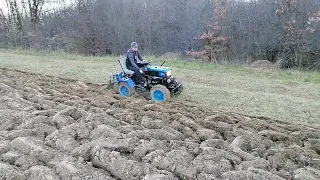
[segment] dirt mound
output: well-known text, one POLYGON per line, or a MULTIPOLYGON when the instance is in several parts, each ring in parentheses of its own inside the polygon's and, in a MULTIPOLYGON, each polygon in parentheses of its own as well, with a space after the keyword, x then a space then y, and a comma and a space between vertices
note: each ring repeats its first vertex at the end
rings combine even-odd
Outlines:
POLYGON ((257 60, 250 64, 250 67, 260 69, 277 69, 277 66, 275 65, 271 62, 267 60, 257 60))
POLYGON ((70 80, 15 71, 0 69, 0 179, 142 179, 146 180, 161 179, 198 179, 202 180, 209 179, 318 179, 320 166, 319 155, 320 130, 319 129, 241 115, 233 113, 219 113, 199 107, 193 107, 177 102, 154 104, 141 97, 123 98, 106 89, 102 86, 70 80))

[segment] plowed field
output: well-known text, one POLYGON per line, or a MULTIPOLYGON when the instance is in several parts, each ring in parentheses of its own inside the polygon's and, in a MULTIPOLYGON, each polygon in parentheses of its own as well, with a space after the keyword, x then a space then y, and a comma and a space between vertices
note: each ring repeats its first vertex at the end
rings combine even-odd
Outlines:
POLYGON ((67 179, 77 180, 88 179, 120 179, 127 180, 134 179, 157 180, 192 179, 207 180, 230 179, 252 179, 256 180, 269 179, 320 179, 320 129, 300 125, 290 124, 261 117, 255 117, 232 113, 217 112, 213 110, 195 106, 189 106, 181 102, 159 103, 155 104, 139 96, 128 98, 123 98, 103 86, 65 79, 4 69, 0 69, 0 179, 27 179, 38 180, 67 179))

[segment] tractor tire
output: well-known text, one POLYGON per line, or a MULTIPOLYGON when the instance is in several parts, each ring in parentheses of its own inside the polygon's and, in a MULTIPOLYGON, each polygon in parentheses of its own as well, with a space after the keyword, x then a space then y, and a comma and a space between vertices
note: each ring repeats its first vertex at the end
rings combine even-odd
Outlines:
POLYGON ((156 102, 161 102, 168 101, 171 97, 170 92, 165 86, 161 85, 156 85, 152 87, 150 91, 150 95, 152 100, 156 102))
POLYGON ((135 94, 135 88, 130 88, 126 82, 121 82, 118 86, 118 91, 121 96, 129 97, 135 94))

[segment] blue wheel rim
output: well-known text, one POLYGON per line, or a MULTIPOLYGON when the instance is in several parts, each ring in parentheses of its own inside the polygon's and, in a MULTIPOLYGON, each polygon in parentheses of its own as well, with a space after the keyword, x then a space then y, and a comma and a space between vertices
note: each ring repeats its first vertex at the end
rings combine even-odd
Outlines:
POLYGON ((156 101, 165 101, 165 94, 160 90, 155 90, 152 95, 153 99, 156 101))
POLYGON ((128 97, 130 94, 130 90, 125 86, 121 86, 120 89, 120 93, 123 97, 124 96, 128 97))

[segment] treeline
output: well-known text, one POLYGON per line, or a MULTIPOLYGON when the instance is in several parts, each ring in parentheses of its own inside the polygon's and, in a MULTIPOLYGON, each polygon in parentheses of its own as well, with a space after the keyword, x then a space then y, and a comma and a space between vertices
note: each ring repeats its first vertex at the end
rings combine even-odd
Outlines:
POLYGON ((278 61, 283 68, 291 68, 295 67, 311 69, 320 69, 320 0, 250 0, 246 1, 234 0, 72 0, 4 0, 5 2, 0 11, 0 47, 17 47, 37 50, 62 51, 91 55, 124 54, 129 47, 131 41, 137 41, 144 54, 148 53, 159 55, 170 52, 218 63, 230 62, 237 63, 251 62, 255 60, 264 59, 274 62, 278 61))

